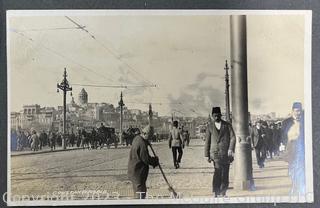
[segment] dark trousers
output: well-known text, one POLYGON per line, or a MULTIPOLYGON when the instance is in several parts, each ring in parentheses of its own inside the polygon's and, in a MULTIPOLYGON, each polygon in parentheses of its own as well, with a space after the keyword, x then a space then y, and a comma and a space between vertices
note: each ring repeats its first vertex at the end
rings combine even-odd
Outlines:
POLYGON ((230 164, 218 164, 214 163, 215 168, 214 169, 213 181, 212 183, 213 191, 215 194, 216 195, 225 195, 229 185, 229 170, 230 164))
POLYGON ((264 162, 266 158, 266 152, 264 148, 262 147, 258 148, 255 148, 257 163, 259 167, 263 167, 264 166, 264 162))
POLYGON ((136 199, 145 199, 147 190, 146 184, 145 182, 143 183, 137 184, 133 183, 133 187, 134 197, 136 199))
POLYGON ((172 147, 173 159, 174 165, 176 165, 176 164, 181 162, 182 157, 183 153, 182 147, 172 147), (177 158, 177 152, 179 153, 177 158))

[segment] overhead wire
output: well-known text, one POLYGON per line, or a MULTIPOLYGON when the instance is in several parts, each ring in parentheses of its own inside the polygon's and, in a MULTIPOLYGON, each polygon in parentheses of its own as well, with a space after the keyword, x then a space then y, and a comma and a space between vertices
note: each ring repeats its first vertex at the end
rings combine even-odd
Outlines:
POLYGON ((68 30, 81 29, 81 27, 58 27, 56 28, 36 28, 32 29, 18 30, 21 32, 35 32, 44 31, 59 30, 68 30))
MULTIPOLYGON (((112 82, 114 82, 113 80, 108 77, 107 77, 103 74, 101 74, 92 69, 81 64, 66 56, 58 52, 57 51, 50 48, 41 43, 39 43, 40 46, 48 51, 49 51, 57 56, 73 63, 74 64, 78 65, 79 67, 95 74, 98 76, 101 76, 112 82)), ((10 29, 10 31, 15 33, 32 42, 33 44, 35 41, 33 39, 26 35, 24 33, 14 29, 10 29)))
POLYGON ((128 68, 134 72, 139 76, 135 78, 141 78, 144 82, 149 84, 153 84, 153 83, 146 79, 142 74, 137 71, 131 66, 126 62, 122 60, 120 56, 115 53, 114 51, 107 47, 107 46, 97 39, 96 38, 96 37, 81 25, 71 18, 67 16, 65 16, 66 18, 74 24, 78 26, 78 27, 82 27, 81 30, 85 32, 95 41, 102 47, 106 50, 118 60, 128 68))
POLYGON ((145 88, 156 87, 156 85, 102 85, 88 84, 84 84, 74 83, 71 85, 78 86, 82 86, 93 87, 110 88, 145 88))
POLYGON ((181 103, 177 103, 165 102, 136 102, 126 101, 126 103, 137 104, 147 104, 158 105, 173 104, 178 104, 178 105, 181 103))

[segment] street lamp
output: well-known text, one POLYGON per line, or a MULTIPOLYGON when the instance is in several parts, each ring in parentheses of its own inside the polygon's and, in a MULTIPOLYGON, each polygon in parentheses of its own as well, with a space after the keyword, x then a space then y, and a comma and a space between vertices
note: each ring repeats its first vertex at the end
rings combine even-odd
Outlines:
POLYGON ((57 85, 57 91, 59 94, 59 89, 63 91, 63 141, 62 143, 63 149, 66 149, 66 95, 68 91, 72 91, 72 87, 70 87, 67 79, 67 75, 66 68, 64 68, 63 80, 62 80, 60 84, 58 82, 57 85))
POLYGON ((118 102, 120 109, 120 144, 124 143, 123 142, 122 134, 123 128, 123 108, 125 105, 123 101, 123 95, 121 91, 120 99, 119 104, 118 102))
POLYGON ((226 120, 229 122, 231 122, 230 109, 229 92, 229 86, 230 88, 229 79, 228 69, 229 70, 227 59, 225 63, 225 68, 224 68, 226 72, 225 73, 225 97, 226 113, 226 120))

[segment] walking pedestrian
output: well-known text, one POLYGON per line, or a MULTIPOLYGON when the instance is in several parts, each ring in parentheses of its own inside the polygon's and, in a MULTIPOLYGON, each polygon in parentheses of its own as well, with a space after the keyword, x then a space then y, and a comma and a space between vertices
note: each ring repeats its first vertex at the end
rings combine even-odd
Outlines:
POLYGON ((41 150, 45 143, 47 139, 47 135, 44 130, 40 133, 39 139, 40 141, 40 150, 41 150))
POLYGON ((153 166, 154 168, 159 165, 159 161, 157 157, 150 157, 148 150, 148 139, 151 138, 150 133, 151 129, 149 125, 142 130, 142 134, 138 134, 133 140, 132 145, 130 151, 128 165, 128 176, 131 181, 133 186, 134 198, 139 199, 145 199, 147 190, 146 183, 148 177, 149 169, 149 165, 153 166))
POLYGON ((213 192, 215 197, 222 196, 226 196, 226 192, 228 188, 229 184, 229 170, 230 164, 233 160, 234 151, 235 147, 236 140, 234 131, 231 124, 221 119, 221 111, 220 107, 213 107, 212 112, 213 122, 211 122, 207 125, 205 145, 205 157, 208 157, 208 162, 213 161, 214 168, 214 172, 212 184, 213 192))
POLYGON ((55 132, 54 131, 50 131, 49 134, 49 139, 50 147, 51 151, 55 150, 56 146, 56 142, 57 138, 55 132))
POLYGON ((39 138, 35 130, 32 131, 31 139, 32 143, 31 144, 31 150, 36 151, 38 151, 39 145, 40 141, 39 143, 39 138))
POLYGON ((74 146, 76 137, 73 131, 73 129, 71 130, 70 139, 70 146, 73 147, 74 146))
POLYGON ((299 102, 294 102, 292 108, 292 116, 283 121, 282 126, 282 135, 283 139, 287 145, 286 152, 286 159, 289 165, 288 173, 291 178, 292 183, 291 194, 303 195, 306 193, 305 182, 305 161, 304 128, 304 117, 302 108, 302 104, 299 102))
POLYGON ((266 153, 265 142, 266 135, 263 128, 262 129, 261 122, 263 121, 257 121, 255 126, 252 128, 251 135, 251 140, 253 149, 255 150, 257 163, 259 167, 259 168, 263 168, 266 157, 266 153))
POLYGON ((180 167, 179 163, 181 163, 182 156, 183 154, 182 145, 183 145, 181 132, 178 128, 178 121, 173 121, 173 127, 171 131, 170 130, 169 141, 169 148, 172 149, 173 158, 173 162, 176 169, 180 167), (177 154, 178 151, 178 156, 177 154))
POLYGON ((190 140, 190 134, 187 129, 186 134, 186 146, 189 146, 190 140))

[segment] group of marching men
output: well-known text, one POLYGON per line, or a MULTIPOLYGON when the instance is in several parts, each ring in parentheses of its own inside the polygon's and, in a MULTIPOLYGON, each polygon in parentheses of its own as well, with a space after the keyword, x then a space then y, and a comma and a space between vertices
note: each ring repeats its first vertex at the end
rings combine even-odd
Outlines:
MULTIPOLYGON (((81 147, 84 149, 93 149, 102 148, 107 145, 108 149, 112 143, 116 148, 119 140, 112 128, 105 127, 102 122, 100 128, 94 128, 90 131, 83 129, 85 128, 79 129, 75 134, 72 129, 72 133, 66 136, 66 147, 81 147)), ((56 149, 56 146, 62 146, 63 139, 63 135, 61 132, 57 132, 50 130, 47 132, 43 130, 39 133, 35 130, 31 130, 31 134, 29 131, 18 130, 16 136, 16 144, 17 142, 16 151, 22 151, 29 148, 33 151, 37 151, 41 150, 44 146, 49 146, 52 151, 56 149)))

